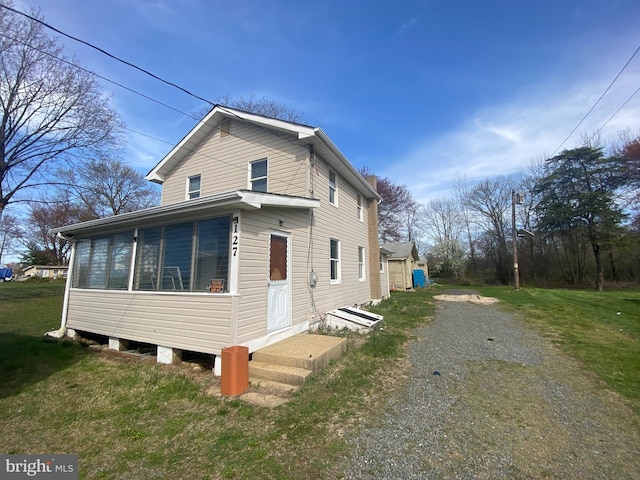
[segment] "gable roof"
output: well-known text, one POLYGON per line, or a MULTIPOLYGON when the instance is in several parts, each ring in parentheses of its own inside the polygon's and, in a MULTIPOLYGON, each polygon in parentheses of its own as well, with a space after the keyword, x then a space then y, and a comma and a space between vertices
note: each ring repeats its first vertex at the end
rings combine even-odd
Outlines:
POLYGON ((186 156, 194 151, 199 144, 211 135, 215 131, 222 120, 228 118, 252 124, 261 128, 296 136, 301 146, 313 145, 315 152, 328 162, 331 168, 351 183, 367 198, 374 198, 380 202, 381 198, 375 190, 345 157, 327 135, 319 128, 267 117, 219 105, 216 105, 145 177, 149 181, 162 184, 167 176, 186 156))
POLYGON ((406 259, 411 256, 416 260, 420 259, 419 258, 418 252, 414 242, 410 241, 411 242, 389 242, 382 245, 380 247, 392 252, 394 252, 387 257, 391 260, 396 259, 406 259))

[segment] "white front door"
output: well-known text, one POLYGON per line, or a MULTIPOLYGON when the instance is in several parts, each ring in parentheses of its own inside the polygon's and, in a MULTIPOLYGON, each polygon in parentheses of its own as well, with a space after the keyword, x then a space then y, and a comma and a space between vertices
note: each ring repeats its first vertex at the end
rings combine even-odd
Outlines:
POLYGON ((268 296, 268 308, 267 331, 271 332, 291 326, 290 258, 289 243, 290 238, 288 234, 271 232, 269 243, 269 265, 268 296))

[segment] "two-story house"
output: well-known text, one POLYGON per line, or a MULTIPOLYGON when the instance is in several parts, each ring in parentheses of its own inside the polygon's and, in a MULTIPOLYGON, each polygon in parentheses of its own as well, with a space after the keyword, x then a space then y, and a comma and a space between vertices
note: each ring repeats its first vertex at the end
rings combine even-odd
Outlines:
MULTIPOLYGON (((366 304, 389 295, 381 290, 380 253, 377 238, 377 203, 380 199, 374 187, 350 163, 321 129, 283 121, 216 105, 148 174, 146 178, 163 186, 161 206, 53 229, 73 244, 69 278, 66 287, 60 333, 91 332, 109 337, 112 348, 119 348, 119 342, 134 341, 157 345, 159 361, 168 362, 183 350, 220 355, 223 348, 233 345, 247 345, 250 352, 309 329, 334 308, 366 304)), ((221 362, 215 361, 217 374, 221 362)))

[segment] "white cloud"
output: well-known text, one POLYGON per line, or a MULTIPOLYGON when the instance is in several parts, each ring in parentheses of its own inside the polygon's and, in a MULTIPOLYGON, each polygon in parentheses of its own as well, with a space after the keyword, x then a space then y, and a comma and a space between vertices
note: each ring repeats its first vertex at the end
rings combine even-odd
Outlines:
MULTIPOLYGON (((403 155, 394 161, 392 170, 380 173, 399 183, 406 183, 418 201, 425 202, 432 198, 449 196, 453 181, 456 176, 481 179, 502 174, 513 174, 524 170, 536 160, 552 155, 601 94, 608 82, 592 81, 578 84, 534 98, 530 92, 524 92, 520 98, 509 103, 487 107, 476 112, 465 123, 437 138, 433 137, 414 145, 403 155)), ((627 73, 610 91, 561 149, 573 148, 581 143, 581 134, 594 134, 615 111, 632 95, 640 81, 640 71, 627 73)), ((602 130, 600 137, 605 141, 627 127, 633 132, 640 130, 640 94, 634 97, 602 130)))

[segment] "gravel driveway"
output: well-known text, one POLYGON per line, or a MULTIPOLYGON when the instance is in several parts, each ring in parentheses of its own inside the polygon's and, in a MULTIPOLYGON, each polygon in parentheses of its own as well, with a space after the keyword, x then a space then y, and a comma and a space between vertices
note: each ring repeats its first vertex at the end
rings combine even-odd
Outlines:
POLYGON ((344 477, 350 479, 526 479, 552 478, 565 479, 640 479, 640 436, 636 417, 617 396, 601 387, 592 375, 512 316, 492 306, 440 300, 433 322, 415 332, 420 338, 409 346, 411 369, 405 389, 390 400, 385 414, 347 440, 352 446, 352 456, 344 477))

